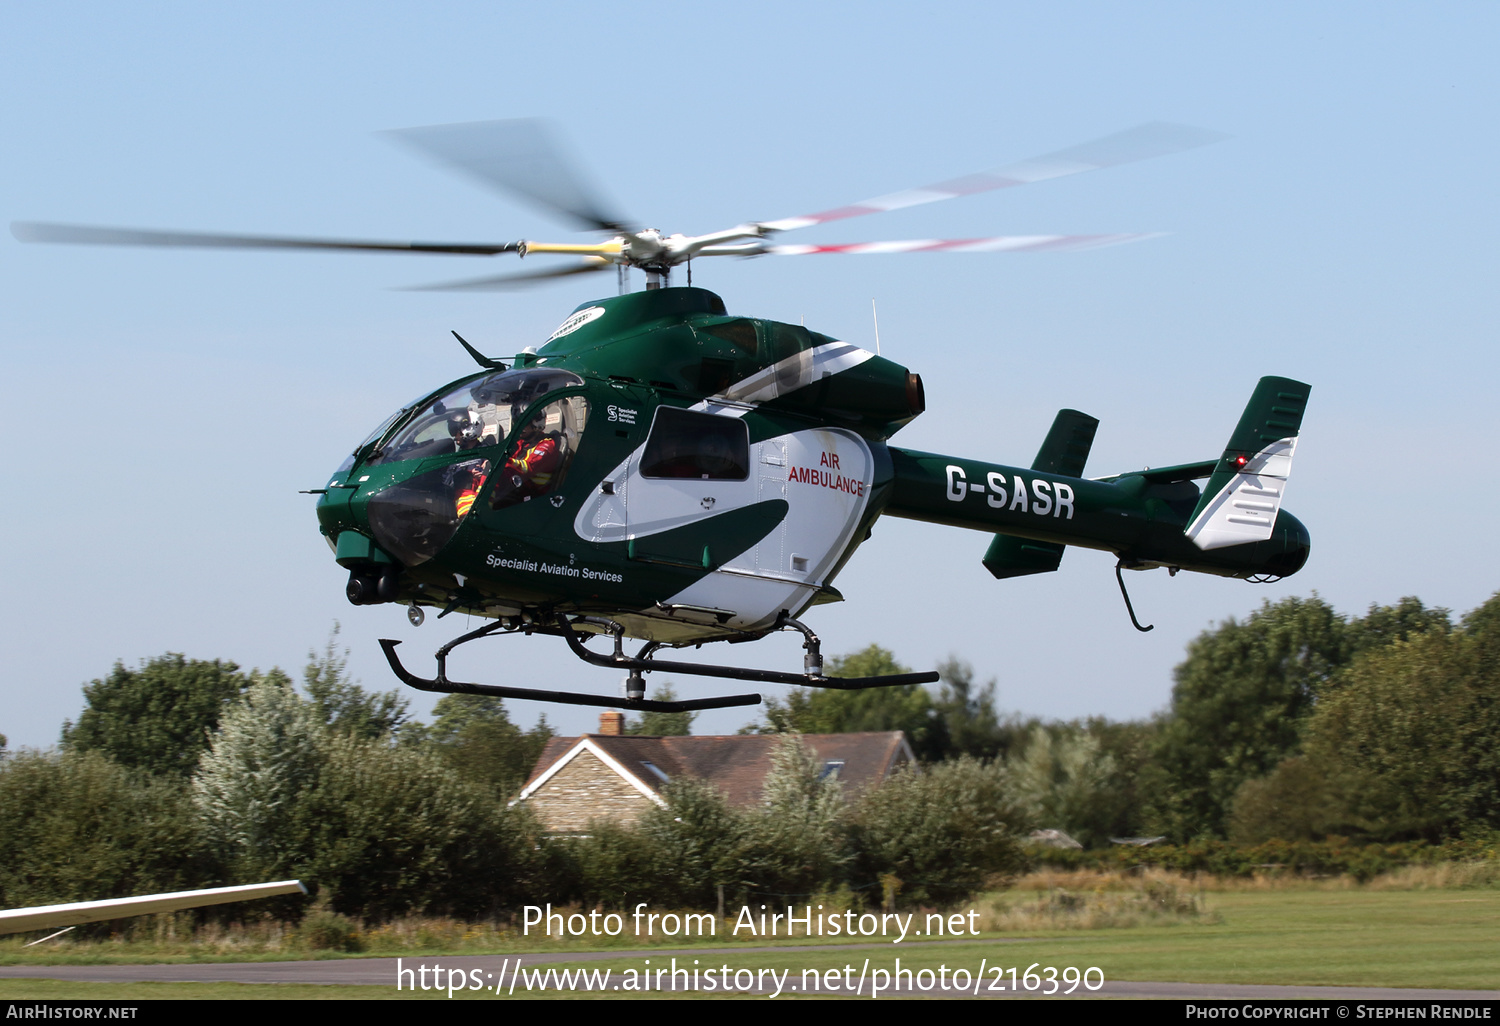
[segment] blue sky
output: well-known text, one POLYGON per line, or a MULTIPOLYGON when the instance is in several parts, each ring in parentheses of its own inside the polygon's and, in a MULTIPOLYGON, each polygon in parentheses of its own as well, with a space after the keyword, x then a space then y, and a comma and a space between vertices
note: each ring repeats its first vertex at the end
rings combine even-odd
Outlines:
MULTIPOLYGON (((1071 549, 1057 575, 997 583, 980 567, 984 536, 885 518, 837 582, 849 601, 810 614, 831 654, 879 641, 917 669, 955 653, 998 682, 1004 708, 1055 717, 1147 715, 1165 705, 1184 644, 1205 627, 1285 595, 1316 592, 1349 614, 1411 594, 1462 612, 1500 588, 1494 549, 1500 494, 1484 458, 1496 450, 1496 131, 1498 8, 1492 4, 760 3, 756 5, 665 4, 6 4, 0 7, 0 199, 5 219, 394 239, 587 239, 392 146, 381 130, 491 118, 549 116, 605 193, 636 220, 686 233, 799 214, 1022 159, 1157 119, 1204 126, 1232 137, 1209 148, 1087 175, 807 230, 785 241, 819 242, 1057 232, 1169 232, 1149 242, 1080 254, 829 257, 703 262, 694 277, 742 313, 790 321, 870 346, 870 299, 878 301, 883 352, 924 375, 930 410, 896 439, 914 448, 1027 464, 1059 406, 1101 418, 1090 475, 1216 456, 1258 376, 1279 373, 1314 385, 1287 502, 1313 534, 1312 560, 1299 576, 1262 588, 1200 575, 1132 575, 1132 597, 1151 635, 1130 628, 1105 554, 1071 549)), ((366 686, 394 687, 374 639, 402 637, 414 662, 464 627, 448 619, 413 630, 396 607, 350 607, 306 495, 387 412, 469 369, 448 329, 499 356, 539 342, 575 306, 612 286, 585 278, 513 295, 403 292, 394 287, 504 270, 496 260, 27 247, 0 238, 0 422, 10 443, 0 615, 0 729, 14 746, 51 744, 89 679, 165 651, 298 669, 337 619, 366 686)), ((614 675, 577 663, 558 641, 509 639, 469 647, 453 668, 468 679, 613 692, 614 675)), ((795 669, 801 655, 790 637, 727 653, 744 662, 795 669)), ((594 712, 547 708, 549 720, 570 732, 590 727, 594 712)), ((736 710, 702 718, 699 731, 734 730, 747 715, 736 710)), ((680 692, 706 695, 723 685, 678 680, 680 692)), ((509 703, 524 724, 544 707, 509 703)))

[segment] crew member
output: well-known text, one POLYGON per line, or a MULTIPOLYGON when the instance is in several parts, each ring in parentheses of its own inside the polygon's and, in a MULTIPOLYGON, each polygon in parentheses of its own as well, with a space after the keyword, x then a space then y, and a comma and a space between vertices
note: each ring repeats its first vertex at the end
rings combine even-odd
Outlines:
POLYGON ((535 417, 523 427, 515 450, 508 460, 504 469, 505 477, 510 486, 507 501, 524 501, 547 492, 552 486, 555 475, 561 469, 562 455, 557 437, 544 433, 544 414, 535 417))

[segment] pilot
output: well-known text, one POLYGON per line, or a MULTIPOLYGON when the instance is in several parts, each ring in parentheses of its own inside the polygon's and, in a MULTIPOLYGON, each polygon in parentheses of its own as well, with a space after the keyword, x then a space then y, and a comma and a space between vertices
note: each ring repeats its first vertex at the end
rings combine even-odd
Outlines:
POLYGON ((450 414, 447 425, 449 434, 453 439, 456 451, 474 449, 481 445, 483 424, 467 409, 450 414))

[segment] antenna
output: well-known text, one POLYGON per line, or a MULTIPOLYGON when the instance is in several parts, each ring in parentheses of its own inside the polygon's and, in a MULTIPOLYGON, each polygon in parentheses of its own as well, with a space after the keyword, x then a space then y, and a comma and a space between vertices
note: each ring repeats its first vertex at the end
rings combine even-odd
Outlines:
POLYGON ((880 346, 878 326, 878 314, 876 310, 876 301, 872 297, 872 318, 874 322, 875 338, 877 349, 877 356, 880 355, 880 346))

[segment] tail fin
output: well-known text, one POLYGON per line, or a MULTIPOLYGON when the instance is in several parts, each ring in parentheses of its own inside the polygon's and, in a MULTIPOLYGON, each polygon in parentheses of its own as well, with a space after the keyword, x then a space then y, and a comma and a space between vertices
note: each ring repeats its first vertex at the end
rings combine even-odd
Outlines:
POLYGON ((1204 488, 1184 534, 1200 549, 1205 550, 1269 540, 1281 505, 1297 439, 1311 386, 1287 378, 1265 377, 1260 380, 1220 460, 1204 488))
MULTIPOLYGON (((1075 410, 1065 409, 1059 411, 1030 469, 1071 477, 1081 477, 1099 422, 1094 418, 1075 410)), ((1028 540, 996 533, 982 561, 983 565, 998 579, 1057 571, 1065 546, 1058 543, 1028 540)))
POLYGON ((1100 421, 1076 410, 1064 409, 1059 411, 1030 469, 1071 477, 1081 477, 1100 421))

